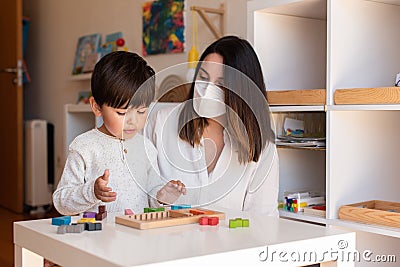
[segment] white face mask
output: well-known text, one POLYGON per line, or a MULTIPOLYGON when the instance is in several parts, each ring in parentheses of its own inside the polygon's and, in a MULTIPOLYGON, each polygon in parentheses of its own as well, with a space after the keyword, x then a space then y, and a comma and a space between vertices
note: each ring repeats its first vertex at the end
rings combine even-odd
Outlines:
POLYGON ((194 87, 195 92, 193 100, 193 107, 194 109, 200 117, 210 118, 214 118, 222 115, 226 113, 226 106, 224 101, 225 99, 225 95, 223 90, 217 86, 211 83, 201 82, 196 82, 194 87))

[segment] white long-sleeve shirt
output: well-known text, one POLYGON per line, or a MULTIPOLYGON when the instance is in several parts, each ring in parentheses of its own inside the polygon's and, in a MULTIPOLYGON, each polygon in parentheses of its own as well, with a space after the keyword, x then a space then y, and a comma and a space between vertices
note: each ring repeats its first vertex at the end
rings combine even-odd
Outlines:
POLYGON ((181 195, 176 203, 187 204, 194 206, 211 206, 247 211, 254 211, 278 217, 279 166, 279 162, 275 144, 271 143, 263 151, 258 162, 252 162, 241 165, 238 160, 238 154, 230 139, 228 131, 224 130, 224 147, 213 171, 208 175, 204 147, 204 140, 200 140, 202 145, 193 147, 188 143, 180 139, 178 133, 178 121, 182 104, 177 106, 160 110, 156 115, 150 113, 148 123, 144 130, 144 135, 150 139, 158 150, 158 160, 161 176, 165 179, 180 179, 186 186, 187 192, 186 196, 181 195))
POLYGON ((154 198, 147 196, 146 191, 151 196, 155 196, 156 192, 162 187, 157 164, 157 151, 148 141, 145 148, 144 142, 145 138, 141 135, 137 134, 132 138, 124 141, 105 134, 96 129, 93 129, 76 137, 69 147, 69 152, 63 173, 56 190, 53 194, 53 203, 58 212, 65 215, 70 215, 80 213, 86 211, 98 211, 98 205, 106 205, 107 212, 118 212, 123 211, 128 208, 136 212, 143 212, 143 208, 156 205, 154 198), (105 169, 109 169, 109 181, 108 185, 117 195, 116 201, 104 203, 96 198, 94 192, 94 184, 96 179, 104 174, 105 169))

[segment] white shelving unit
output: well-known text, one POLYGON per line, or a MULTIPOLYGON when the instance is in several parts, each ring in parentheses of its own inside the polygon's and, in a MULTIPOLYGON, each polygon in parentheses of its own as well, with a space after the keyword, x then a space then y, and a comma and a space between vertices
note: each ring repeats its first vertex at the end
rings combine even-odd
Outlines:
MULTIPOLYGON (((248 37, 253 43, 263 68, 267 89, 277 91, 281 90, 312 89, 326 88, 326 74, 327 56, 326 47, 327 39, 326 4, 322 1, 256 1, 248 1, 248 37)), ((278 152, 280 160, 280 187, 279 198, 283 199, 283 192, 301 189, 311 189, 326 192, 326 150, 310 150, 278 148, 278 152)), ((325 105, 315 106, 272 106, 270 111, 276 114, 292 114, 319 113, 325 117, 325 105)), ((282 211, 281 216, 312 222, 325 223, 325 219, 312 216, 306 216, 301 213, 297 214, 282 211)), ((283 122, 276 118, 277 128, 283 122)))
POLYGON ((65 158, 67 154, 69 144, 73 141, 75 137, 82 133, 102 124, 102 118, 96 118, 93 113, 89 104, 66 104, 64 107, 64 152, 65 158))
MULTIPOLYGON (((335 89, 389 87, 394 85, 396 74, 400 72, 400 0, 254 0, 248 2, 248 38, 253 44, 261 61, 268 90, 301 90, 326 88, 326 106, 322 107, 284 106, 272 107, 271 112, 325 112, 327 145, 326 152, 314 151, 289 151, 279 153, 281 166, 281 191, 290 186, 296 187, 300 183, 307 187, 307 182, 318 180, 316 187, 323 185, 327 196, 327 223, 358 231, 392 237, 399 237, 399 231, 379 226, 351 223, 338 219, 338 210, 340 206, 374 199, 400 202, 399 156, 400 144, 397 140, 400 130, 400 104, 335 105, 334 100, 335 89), (314 165, 324 169, 324 173, 315 174, 314 165), (313 153, 319 154, 307 158, 303 155, 313 153), (308 164, 306 168, 298 169, 301 164, 308 164)), ((308 218, 300 216, 300 220, 314 222, 313 218, 308 218)), ((392 243, 394 239, 398 248, 400 239, 390 238, 392 243)), ((388 242, 387 246, 394 245, 388 242)))

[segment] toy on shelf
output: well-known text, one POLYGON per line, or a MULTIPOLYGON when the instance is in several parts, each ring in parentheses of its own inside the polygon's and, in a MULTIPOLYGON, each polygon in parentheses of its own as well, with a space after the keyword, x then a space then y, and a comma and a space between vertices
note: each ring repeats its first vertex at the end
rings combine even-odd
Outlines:
POLYGON ((325 198, 324 193, 308 191, 304 191, 300 192, 285 192, 284 195, 284 202, 283 209, 290 212, 303 212, 305 207, 326 205, 325 204, 325 198))
MULTIPOLYGON (((124 215, 115 217, 115 223, 138 229, 148 229, 164 227, 182 225, 194 223, 198 223, 202 217, 214 217, 218 218, 218 222, 225 219, 225 214, 221 212, 211 210, 201 209, 194 209, 189 208, 185 209, 178 209, 174 210, 153 212, 131 215, 124 215)), ((216 223, 216 219, 212 219, 212 223, 216 223)))

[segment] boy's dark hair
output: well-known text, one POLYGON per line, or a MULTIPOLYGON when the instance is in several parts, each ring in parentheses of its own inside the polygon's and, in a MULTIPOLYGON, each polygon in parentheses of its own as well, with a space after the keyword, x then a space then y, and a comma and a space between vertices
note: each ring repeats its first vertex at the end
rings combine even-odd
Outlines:
POLYGON ((155 90, 155 72, 142 57, 134 53, 122 51, 117 51, 105 55, 96 65, 93 72, 91 80, 91 89, 95 102, 101 107, 105 104, 114 108, 123 108, 144 106, 148 107, 154 98, 155 90))

